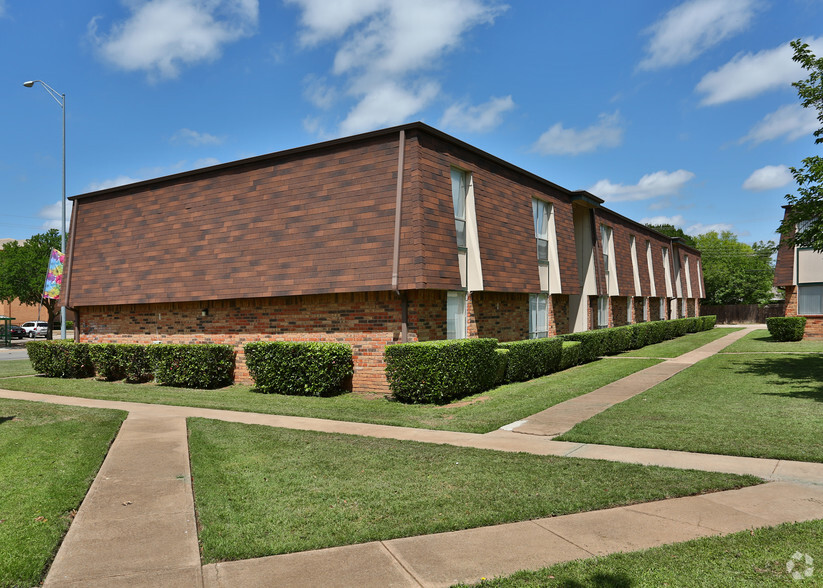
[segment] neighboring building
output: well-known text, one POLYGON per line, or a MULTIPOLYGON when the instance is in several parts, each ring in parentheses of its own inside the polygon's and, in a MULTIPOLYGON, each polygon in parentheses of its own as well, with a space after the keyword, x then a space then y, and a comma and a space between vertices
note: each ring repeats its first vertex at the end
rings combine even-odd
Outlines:
POLYGON ((248 380, 242 345, 255 340, 330 340, 351 344, 355 356, 354 390, 387 392, 382 351, 390 343, 466 337, 492 337, 507 341, 680 316, 697 316, 704 291, 699 252, 603 207, 602 200, 584 191, 572 192, 419 122, 73 197, 72 230, 67 266, 67 306, 77 311, 80 341, 186 342, 230 343, 238 349, 236 378, 248 380))
MULTIPOLYGON (((782 235, 776 261, 774 285, 785 289, 785 316, 806 316, 805 337, 823 338, 823 254, 808 248, 796 247, 788 247, 782 235)), ((784 219, 790 206, 784 206, 784 219)))

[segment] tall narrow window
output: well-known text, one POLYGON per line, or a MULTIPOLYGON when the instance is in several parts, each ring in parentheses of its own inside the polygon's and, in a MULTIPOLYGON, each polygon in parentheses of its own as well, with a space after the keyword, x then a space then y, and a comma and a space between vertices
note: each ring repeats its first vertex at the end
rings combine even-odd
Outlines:
POLYGON ((634 298, 630 296, 627 299, 627 321, 629 324, 633 324, 633 310, 634 298))
POLYGON ((659 318, 660 320, 664 320, 668 317, 666 317, 665 306, 665 298, 661 297, 659 300, 659 318))
POLYGON ((530 294, 529 303, 529 339, 548 337, 547 294, 530 294))
POLYGON ((823 285, 799 285, 797 289, 798 295, 798 315, 823 315, 823 285))
POLYGON ((609 291, 610 263, 610 256, 609 254, 611 246, 610 242, 612 233, 612 229, 604 225, 601 225, 601 241, 603 253, 604 273, 607 291, 609 291))
POLYGON ((466 248, 466 204, 469 182, 468 173, 458 169, 452 168, 451 171, 452 189, 455 223, 457 238, 457 244, 458 248, 466 248))
POLYGON ((598 328, 604 328, 608 327, 608 302, 609 298, 606 296, 600 296, 597 298, 598 316, 598 328))
POLYGON ((466 337, 466 296, 465 292, 447 292, 447 339, 462 339, 466 337))
POLYGON ((649 304, 651 303, 650 299, 644 298, 643 301, 643 321, 646 322, 649 320, 649 315, 648 317, 649 309, 649 304))
POLYGON ((548 242, 549 236, 549 228, 548 230, 550 209, 547 202, 533 198, 532 203, 535 231, 535 235, 537 243, 537 253, 539 261, 548 262, 549 258, 548 242))

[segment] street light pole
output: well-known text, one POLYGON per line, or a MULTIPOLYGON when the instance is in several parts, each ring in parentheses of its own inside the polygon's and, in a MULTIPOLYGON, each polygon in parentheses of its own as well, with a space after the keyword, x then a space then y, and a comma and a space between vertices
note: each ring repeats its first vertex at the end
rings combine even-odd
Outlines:
MULTIPOLYGON (((61 250, 65 255, 66 251, 66 95, 58 92, 41 80, 34 80, 23 82, 24 87, 31 88, 36 83, 40 83, 54 100, 60 105, 62 112, 62 200, 61 198, 62 211, 61 250)), ((61 300, 61 339, 66 340, 66 309, 61 300)))

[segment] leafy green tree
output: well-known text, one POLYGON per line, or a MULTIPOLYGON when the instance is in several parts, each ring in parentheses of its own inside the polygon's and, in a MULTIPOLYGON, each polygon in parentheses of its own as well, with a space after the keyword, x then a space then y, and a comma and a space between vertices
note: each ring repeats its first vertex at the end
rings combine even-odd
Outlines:
MULTIPOLYGON (((797 184, 797 194, 786 194, 786 199, 791 208, 778 229, 790 246, 809 247, 819 252, 823 250, 823 158, 815 155, 802 160, 803 165, 799 168, 791 167, 791 172, 797 184), (797 226, 797 233, 791 235, 797 226)), ((803 68, 810 72, 808 78, 794 83, 804 108, 816 108, 818 121, 823 125, 823 58, 817 58, 809 49, 808 45, 797 39, 790 44, 794 49, 793 60, 801 64, 803 68)), ((816 145, 823 143, 823 126, 814 132, 816 145)))
POLYGON ((696 245, 693 237, 686 234, 682 229, 670 224, 647 224, 646 226, 654 230, 667 236, 675 238, 676 237, 682 238, 685 244, 692 247, 696 247, 696 245))
POLYGON ((749 245, 738 241, 737 236, 730 231, 716 232, 712 231, 695 237, 696 246, 701 252, 701 263, 706 295, 705 304, 710 305, 741 304, 763 304, 771 301, 774 270, 772 258, 775 248, 774 242, 759 242, 749 245))
POLYGON ((60 234, 55 228, 45 233, 35 235, 21 244, 14 241, 5 244, 0 252, 0 300, 8 302, 18 299, 22 304, 31 305, 42 304, 47 313, 48 329, 47 338, 52 339, 52 325, 59 313, 59 300, 43 299, 42 297, 51 250, 60 248, 61 241, 60 234))

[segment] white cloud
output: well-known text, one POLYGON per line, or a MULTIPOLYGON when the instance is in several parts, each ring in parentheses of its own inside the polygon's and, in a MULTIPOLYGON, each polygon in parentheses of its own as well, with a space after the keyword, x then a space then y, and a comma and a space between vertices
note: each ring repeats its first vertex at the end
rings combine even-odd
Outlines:
POLYGON ((618 147, 622 142, 624 129, 621 125, 619 111, 611 114, 601 114, 597 123, 581 130, 564 128, 562 123, 557 123, 541 135, 533 147, 534 151, 544 155, 575 155, 594 151, 601 147, 618 147))
POLYGON ((660 20, 646 30, 652 36, 646 48, 647 56, 639 63, 639 69, 654 70, 690 62, 710 48, 748 28, 759 4, 756 0, 689 0, 672 9, 660 20))
POLYGON ((223 142, 223 139, 208 133, 202 133, 186 128, 182 128, 173 134, 171 138, 171 142, 184 142, 192 146, 211 145, 217 145, 223 142))
POLYGON ((689 171, 681 169, 674 172, 660 171, 642 176, 636 185, 615 184, 606 179, 601 180, 592 186, 588 191, 610 202, 647 200, 653 198, 677 194, 687 182, 694 178, 695 174, 689 171))
MULTIPOLYGON (((701 101, 701 105, 716 105, 732 101, 751 98, 764 92, 778 88, 790 88, 791 83, 806 77, 806 73, 799 64, 792 61, 793 51, 788 42, 773 49, 768 49, 755 53, 740 53, 727 63, 719 68, 704 75, 696 87, 696 91, 705 95, 701 101)), ((823 51, 823 39, 817 38, 803 39, 815 54, 820 55, 823 51)))
POLYGON ((683 227, 685 220, 682 215, 669 216, 659 215, 657 216, 642 218, 639 222, 643 224, 660 225, 668 224, 677 227, 683 227))
POLYGON ((799 104, 783 105, 775 111, 767 115, 752 128, 747 135, 740 139, 739 143, 751 142, 756 145, 765 141, 774 140, 781 137, 785 137, 786 141, 793 141, 804 136, 810 136, 818 127, 817 115, 815 109, 805 108, 799 104))
MULTIPOLYGON (((53 229, 62 230, 62 201, 58 201, 40 209, 37 214, 37 217, 44 220, 40 228, 41 231, 46 231, 53 229)), ((66 227, 68 231, 70 221, 73 201, 67 199, 66 204, 66 227)))
POLYGON ((346 118, 340 125, 341 132, 345 135, 354 134, 382 127, 400 124, 424 108, 439 93, 439 86, 432 82, 425 84, 421 87, 411 91, 391 82, 371 88, 361 101, 349 112, 346 118))
POLYGON ((126 20, 115 24, 107 34, 98 34, 98 16, 91 20, 88 27, 89 35, 102 58, 119 68, 129 71, 146 71, 151 80, 177 77, 182 66, 204 61, 212 61, 220 56, 222 46, 254 33, 258 20, 258 0, 125 0, 124 4, 132 11, 131 16, 126 20))
POLYGON ((716 223, 710 224, 696 223, 684 229, 684 232, 689 235, 700 235, 712 232, 721 233, 725 231, 731 231, 734 229, 734 225, 727 223, 716 223))
POLYGON ((754 171, 745 181, 742 186, 745 189, 751 191, 764 191, 779 188, 788 184, 794 179, 788 167, 784 165, 768 165, 754 171))
POLYGON ((347 95, 358 101, 339 126, 342 133, 370 130, 377 124, 405 122, 429 104, 434 97, 430 92, 437 87, 435 82, 422 76, 424 72, 438 68, 444 55, 460 46, 465 33, 478 25, 491 23, 506 7, 493 0, 335 0, 286 0, 301 10, 300 40, 307 48, 326 42, 338 43, 331 71, 340 81, 343 89, 339 91, 325 83, 307 88, 309 100, 322 109, 333 96, 347 95), (399 99, 395 105, 389 101, 393 96, 399 99))
POLYGON ((304 78, 304 97, 317 107, 326 110, 332 107, 335 102, 338 98, 338 93, 337 89, 330 85, 325 77, 320 77, 310 74, 304 78))
POLYGON ((440 126, 475 132, 486 132, 498 126, 502 121, 502 114, 514 108, 515 104, 510 94, 509 96, 494 98, 483 104, 471 106, 464 102, 454 104, 446 110, 440 122, 440 126))
POLYGON ((0 18, 4 17, 6 14, 6 0, 0 0, 0 18))
POLYGON ((87 186, 87 191, 91 192, 129 184, 141 181, 143 179, 128 177, 130 176, 121 175, 113 178, 90 182, 87 186))

